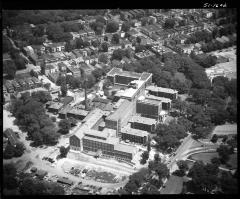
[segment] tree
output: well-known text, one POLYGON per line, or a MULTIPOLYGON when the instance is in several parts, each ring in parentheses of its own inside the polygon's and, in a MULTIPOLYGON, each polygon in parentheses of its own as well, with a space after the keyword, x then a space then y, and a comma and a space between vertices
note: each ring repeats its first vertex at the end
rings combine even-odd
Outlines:
POLYGON ((158 174, 159 179, 161 179, 169 177, 169 170, 166 164, 159 162, 161 161, 156 162, 158 161, 149 161, 149 165, 148 166, 149 170, 153 172, 153 171, 156 172, 157 176, 158 174))
POLYGON ((149 157, 149 152, 145 151, 144 151, 141 156, 142 158, 140 162, 141 164, 145 164, 149 157))
POLYGON ((221 162, 219 158, 215 157, 211 159, 211 163, 216 165, 220 166, 221 162))
POLYGON ((230 151, 229 147, 224 145, 219 145, 221 146, 217 149, 218 155, 219 153, 221 163, 225 164, 226 163, 227 163, 230 158, 229 155, 230 155, 230 151))
POLYGON ((214 134, 211 140, 211 142, 216 143, 218 139, 218 136, 215 134, 214 134))
POLYGON ((93 76, 97 79, 95 80, 99 80, 103 75, 103 70, 99 68, 98 68, 92 71, 93 76))
POLYGON ((224 194, 237 194, 238 192, 238 184, 237 179, 233 178, 231 174, 225 171, 224 172, 223 170, 222 175, 219 181, 220 181, 220 185, 222 190, 224 194))
POLYGON ((17 173, 17 170, 15 164, 11 163, 6 163, 8 164, 3 164, 3 174, 9 176, 15 177, 17 173))
POLYGON ((99 55, 98 61, 106 64, 108 63, 108 56, 105 54, 103 53, 99 55))
POLYGON ((120 37, 119 34, 115 33, 115 35, 114 33, 111 41, 113 44, 119 44, 120 37))
POLYGON ((121 29, 122 31, 127 32, 129 31, 131 26, 129 22, 123 22, 121 29))
POLYGON ((43 103, 43 104, 47 102, 52 100, 52 98, 51 94, 47 91, 36 91, 32 93, 32 98, 39 102, 43 103))
POLYGON ((61 146, 60 149, 60 156, 62 157, 66 157, 67 153, 67 149, 63 146, 61 146))
POLYGON ((62 134, 66 134, 69 133, 70 127, 71 129, 71 125, 69 121, 70 120, 64 119, 62 121, 61 119, 58 125, 60 129, 60 133, 62 134))
POLYGON ((159 157, 159 153, 155 153, 157 154, 154 154, 154 161, 157 162, 161 162, 161 158, 159 157))
POLYGON ((141 39, 138 35, 136 38, 136 41, 139 45, 141 43, 141 39))
POLYGON ((24 144, 19 142, 19 143, 16 144, 15 151, 15 157, 19 157, 22 156, 23 152, 24 153, 25 148, 24 144))
POLYGON ((181 160, 177 162, 178 167, 179 169, 184 171, 185 173, 189 168, 187 162, 183 160, 181 160))
POLYGON ((37 72, 32 69, 30 72, 30 74, 33 78, 34 77, 38 78, 38 76, 37 72))
POLYGON ((196 190, 200 189, 199 190, 204 192, 211 193, 218 185, 218 180, 217 176, 218 170, 216 165, 207 164, 206 166, 202 163, 204 162, 195 162, 193 166, 190 170, 188 174, 188 176, 192 178, 192 181, 189 182, 196 188, 196 190))
POLYGON ((175 24, 175 21, 172 19, 166 19, 165 23, 164 24, 163 28, 168 29, 174 28, 175 24))
POLYGON ((135 48, 135 53, 138 53, 146 50, 146 47, 143 45, 137 45, 135 48))
POLYGON ((12 189, 16 188, 18 186, 18 182, 16 178, 17 170, 16 171, 16 166, 12 163, 7 163, 9 164, 4 164, 3 167, 3 188, 12 189))
POLYGON ((101 48, 103 52, 108 52, 108 44, 105 42, 104 41, 101 45, 101 48))
POLYGON ((4 62, 4 71, 6 72, 9 77, 9 78, 13 79, 15 76, 16 71, 17 69, 15 63, 12 61, 8 60, 4 62))
POLYGON ((120 61, 120 59, 121 61, 125 54, 125 51, 121 49, 117 49, 113 51, 112 58, 110 59, 114 60, 115 59, 120 61))
POLYGON ((46 88, 48 90, 50 90, 51 86, 51 84, 49 83, 47 83, 43 85, 45 89, 46 88))
POLYGON ((65 192, 63 187, 55 183, 52 183, 52 184, 48 186, 48 194, 53 195, 64 195, 65 193, 65 192))
POLYGON ((15 189, 18 185, 18 183, 15 177, 11 176, 7 176, 5 174, 3 180, 4 184, 3 182, 3 187, 9 189, 10 190, 15 189))
POLYGON ((67 87, 66 83, 63 83, 61 86, 61 90, 62 96, 66 96, 67 94, 67 87))
POLYGON ((112 33, 116 32, 119 28, 119 24, 115 21, 111 21, 107 24, 105 32, 106 31, 108 33, 112 33))
POLYGON ((151 150, 150 140, 149 142, 148 140, 147 147, 147 151, 150 152, 151 150))
POLYGON ((3 154, 4 159, 10 159, 15 156, 15 148, 11 145, 8 144, 5 149, 5 150, 3 154))
POLYGON ((148 17, 143 17, 141 20, 141 24, 142 26, 146 26, 148 23, 148 17))

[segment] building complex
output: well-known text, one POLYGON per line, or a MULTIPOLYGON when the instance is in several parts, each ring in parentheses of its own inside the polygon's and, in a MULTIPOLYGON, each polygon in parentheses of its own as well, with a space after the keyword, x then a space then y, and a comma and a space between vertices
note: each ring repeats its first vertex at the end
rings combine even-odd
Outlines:
POLYGON ((71 151, 79 152, 80 151, 97 156, 101 156, 131 162, 137 151, 135 146, 129 143, 147 144, 149 138, 149 134, 154 132, 155 129, 158 122, 161 122, 161 114, 163 111, 168 112, 171 106, 171 101, 177 97, 177 91, 158 87, 152 85, 152 74, 144 72, 142 73, 129 72, 118 68, 113 68, 108 72, 107 77, 113 84, 117 91, 114 96, 117 100, 113 106, 113 111, 104 111, 97 108, 93 110, 82 120, 82 124, 70 138, 70 147, 71 151), (122 141, 129 142, 123 145, 122 141))

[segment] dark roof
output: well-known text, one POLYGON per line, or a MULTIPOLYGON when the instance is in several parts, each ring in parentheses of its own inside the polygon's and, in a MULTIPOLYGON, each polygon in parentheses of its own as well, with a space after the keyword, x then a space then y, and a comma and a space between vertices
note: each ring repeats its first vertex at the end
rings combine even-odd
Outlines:
POLYGON ((18 140, 16 133, 11 129, 6 129, 4 132, 5 135, 8 139, 11 145, 13 145, 13 146, 17 144, 18 140))
POLYGON ((40 177, 45 177, 43 176, 47 175, 48 172, 44 170, 37 170, 36 175, 40 177))
POLYGON ((69 104, 72 100, 73 102, 74 98, 70 96, 67 96, 62 100, 61 101, 64 105, 69 104))
POLYGON ((72 185, 73 184, 73 180, 72 182, 71 180, 60 177, 57 181, 57 182, 65 184, 72 185))
POLYGON ((110 100, 97 97, 96 96, 93 100, 93 102, 100 102, 106 104, 110 102, 110 100))

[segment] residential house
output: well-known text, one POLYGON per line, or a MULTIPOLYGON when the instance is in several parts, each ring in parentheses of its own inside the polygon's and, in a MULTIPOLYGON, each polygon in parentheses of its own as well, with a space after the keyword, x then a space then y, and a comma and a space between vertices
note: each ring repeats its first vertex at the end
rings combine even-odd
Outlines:
POLYGON ((58 70, 61 72, 66 73, 67 69, 67 65, 62 62, 58 63, 58 70))
POLYGON ((46 48, 47 49, 51 52, 53 53, 56 52, 60 52, 65 50, 65 46, 66 42, 60 42, 56 43, 52 43, 47 45, 46 48))
POLYGON ((179 53, 190 54, 193 49, 194 49, 194 45, 192 44, 177 44, 175 48, 175 50, 179 52, 179 53))
POLYGON ((84 30, 79 30, 78 34, 79 34, 80 37, 83 37, 87 36, 87 32, 84 30))
POLYGON ((50 73, 54 73, 58 71, 57 67, 54 66, 50 64, 47 64, 45 67, 45 74, 47 77, 50 73))
POLYGON ((44 54, 46 49, 44 45, 33 45, 31 46, 35 53, 38 54, 44 54))
POLYGON ((80 69, 78 65, 67 65, 67 72, 71 73, 74 77, 81 77, 81 73, 80 69))
POLYGON ((25 46, 27 47, 23 47, 23 51, 26 56, 29 56, 30 54, 34 54, 34 49, 30 46, 25 46))
POLYGON ((2 56, 3 60, 3 63, 5 61, 12 60, 10 55, 8 54, 10 53, 3 53, 3 58, 2 56))
POLYGON ((54 83, 56 83, 58 78, 60 74, 59 72, 52 72, 54 73, 49 73, 48 75, 48 79, 52 81, 54 83))

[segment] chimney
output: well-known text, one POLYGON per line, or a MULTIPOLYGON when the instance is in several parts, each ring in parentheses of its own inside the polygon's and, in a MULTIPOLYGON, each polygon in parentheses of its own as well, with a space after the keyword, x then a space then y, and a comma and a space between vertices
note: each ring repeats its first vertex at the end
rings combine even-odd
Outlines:
POLYGON ((84 83, 85 97, 85 109, 86 111, 88 107, 87 106, 87 92, 86 83, 86 79, 85 78, 84 83))

